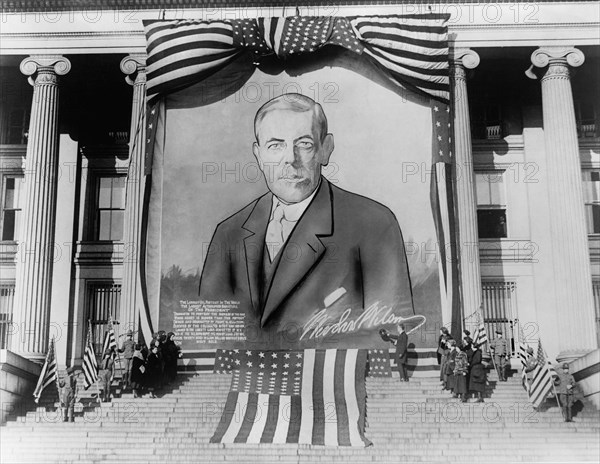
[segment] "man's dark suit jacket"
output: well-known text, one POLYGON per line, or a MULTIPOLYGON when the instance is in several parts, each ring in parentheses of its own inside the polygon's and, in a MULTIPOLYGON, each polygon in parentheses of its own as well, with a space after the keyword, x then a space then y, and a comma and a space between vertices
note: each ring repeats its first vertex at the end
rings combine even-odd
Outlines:
MULTIPOLYGON (((280 258, 269 289, 263 291, 263 258, 265 237, 272 206, 272 192, 263 195, 218 225, 212 239, 205 261, 200 283, 200 300, 226 300, 239 302, 239 311, 246 313, 247 341, 243 346, 268 344, 264 347, 318 347, 314 340, 299 340, 304 326, 310 318, 325 307, 325 298, 342 287, 345 293, 327 309, 327 315, 337 321, 345 309, 352 308, 351 319, 355 319, 370 305, 393 306, 395 314, 409 316, 414 314, 410 280, 402 235, 396 218, 388 208, 370 199, 342 190, 322 178, 316 195, 296 225, 280 253, 280 258)), ((334 336, 337 341, 331 348, 372 346, 379 327, 334 336)))
POLYGON ((405 331, 399 334, 399 335, 390 337, 393 341, 396 348, 395 355, 396 360, 396 364, 406 364, 408 359, 408 336, 405 331))

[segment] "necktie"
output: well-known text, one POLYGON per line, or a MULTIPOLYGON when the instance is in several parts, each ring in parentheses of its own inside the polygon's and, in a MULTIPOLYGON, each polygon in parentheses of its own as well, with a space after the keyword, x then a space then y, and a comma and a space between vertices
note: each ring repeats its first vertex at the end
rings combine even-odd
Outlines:
POLYGON ((266 233, 266 242, 267 248, 271 262, 273 261, 283 246, 284 242, 283 229, 282 221, 284 217, 284 209, 280 202, 274 210, 272 218, 268 225, 266 233))

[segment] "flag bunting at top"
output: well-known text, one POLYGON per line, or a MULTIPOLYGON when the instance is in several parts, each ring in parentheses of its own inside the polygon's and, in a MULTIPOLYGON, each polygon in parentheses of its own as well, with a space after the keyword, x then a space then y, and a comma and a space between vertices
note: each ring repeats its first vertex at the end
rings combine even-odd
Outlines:
POLYGON ((386 73, 390 80, 404 89, 445 103, 449 102, 449 75, 447 25, 449 14, 428 14, 424 15, 393 15, 383 16, 323 17, 301 16, 209 21, 197 20, 144 20, 147 45, 147 97, 150 104, 170 93, 201 81, 232 62, 243 53, 249 51, 259 60, 262 56, 274 54, 281 59, 288 59, 298 55, 314 52, 325 46, 336 46, 367 57, 386 73))

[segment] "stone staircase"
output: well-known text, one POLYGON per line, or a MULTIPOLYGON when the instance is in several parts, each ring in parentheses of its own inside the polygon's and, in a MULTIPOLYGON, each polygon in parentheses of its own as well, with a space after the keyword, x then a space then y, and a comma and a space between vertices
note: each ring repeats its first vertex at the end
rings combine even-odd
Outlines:
POLYGON ((176 385, 159 393, 159 397, 134 399, 131 394, 124 394, 98 407, 91 401, 76 415, 76 423, 64 423, 51 401, 10 421, 0 429, 0 459, 2 463, 174 463, 220 462, 229 461, 261 463, 288 462, 292 463, 333 462, 351 463, 376 462, 598 462, 600 455, 600 424, 598 412, 590 403, 576 413, 573 423, 564 423, 555 401, 549 399, 537 412, 532 409, 520 384, 520 377, 517 373, 506 382, 498 383, 494 373, 490 373, 485 403, 461 403, 442 390, 436 378, 413 378, 409 383, 400 383, 397 378, 368 378, 367 383, 368 400, 366 434, 374 446, 362 449, 298 445, 225 445, 208 443, 217 425, 229 388, 231 375, 181 375, 176 385))

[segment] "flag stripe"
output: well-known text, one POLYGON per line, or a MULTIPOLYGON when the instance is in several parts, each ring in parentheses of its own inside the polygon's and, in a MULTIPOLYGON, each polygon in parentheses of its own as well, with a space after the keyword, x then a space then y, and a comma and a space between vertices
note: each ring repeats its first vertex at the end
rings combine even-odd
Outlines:
POLYGON ((258 394, 256 410, 252 428, 247 438, 247 443, 260 443, 267 422, 269 409, 269 397, 275 397, 278 395, 258 394))
POLYGON ((226 443, 234 443, 243 423, 243 419, 248 406, 249 394, 245 392, 237 392, 233 410, 228 426, 222 437, 221 442, 226 443))
MULTIPOLYGON (((339 393, 335 398, 335 405, 337 424, 337 441, 339 445, 351 446, 350 429, 353 425, 349 423, 346 395, 346 380, 345 382, 346 372, 345 367, 347 350, 338 350, 335 362, 335 366, 333 370, 335 386, 334 390, 339 393)), ((355 397, 347 397, 353 401, 355 397)), ((328 417, 324 418, 327 422, 328 417)))
POLYGON ((286 411, 286 407, 289 403, 289 395, 268 395, 268 407, 266 420, 260 442, 263 443, 284 442, 287 435, 287 425, 289 424, 289 420, 283 415, 285 414, 289 415, 289 411, 286 411))
POLYGON ((213 443, 217 443, 224 442, 223 439, 226 433, 229 428, 229 424, 233 421, 237 406, 238 392, 230 391, 227 398, 226 402, 220 421, 214 434, 210 441, 213 443))
POLYGON ((247 443, 251 432, 255 424, 256 418, 257 420, 258 403, 259 394, 255 393, 248 393, 248 400, 245 409, 241 411, 243 418, 241 422, 241 426, 234 440, 235 443, 247 443))
POLYGON ((328 349, 325 353, 323 376, 323 392, 324 420, 322 421, 324 425, 324 435, 323 439, 325 445, 334 446, 338 446, 338 426, 337 399, 343 397, 343 395, 336 395, 335 382, 335 375, 331 375, 331 373, 337 374, 336 369, 336 359, 338 352, 336 349, 328 349))
MULTIPOLYGON (((356 381, 360 380, 354 377, 359 375, 356 371, 356 369, 358 350, 349 350, 346 355, 345 363, 344 390, 347 398, 356 398, 356 381)), ((350 443, 355 446, 363 441, 355 425, 361 423, 361 414, 358 403, 354 401, 348 401, 347 406, 348 421, 351 426, 349 429, 350 443)))
POLYGON ((313 408, 312 440, 307 442, 317 445, 324 445, 325 431, 325 424, 323 420, 321 420, 325 415, 324 390, 324 375, 325 353, 330 350, 324 352, 320 350, 316 352, 314 364, 312 386, 313 408))
POLYGON ((305 350, 304 354, 302 380, 301 391, 301 408, 302 414, 300 422, 300 428, 298 436, 298 443, 311 443, 313 434, 312 430, 313 426, 314 411, 313 406, 313 375, 315 363, 315 356, 316 352, 313 348, 309 350, 305 350))
MULTIPOLYGON (((289 418, 289 426, 287 436, 287 443, 300 443, 301 425, 305 415, 307 415, 313 411, 311 410, 303 410, 304 402, 302 396, 292 396, 290 400, 291 404, 289 418)), ((312 416, 308 421, 312 424, 312 416)))

